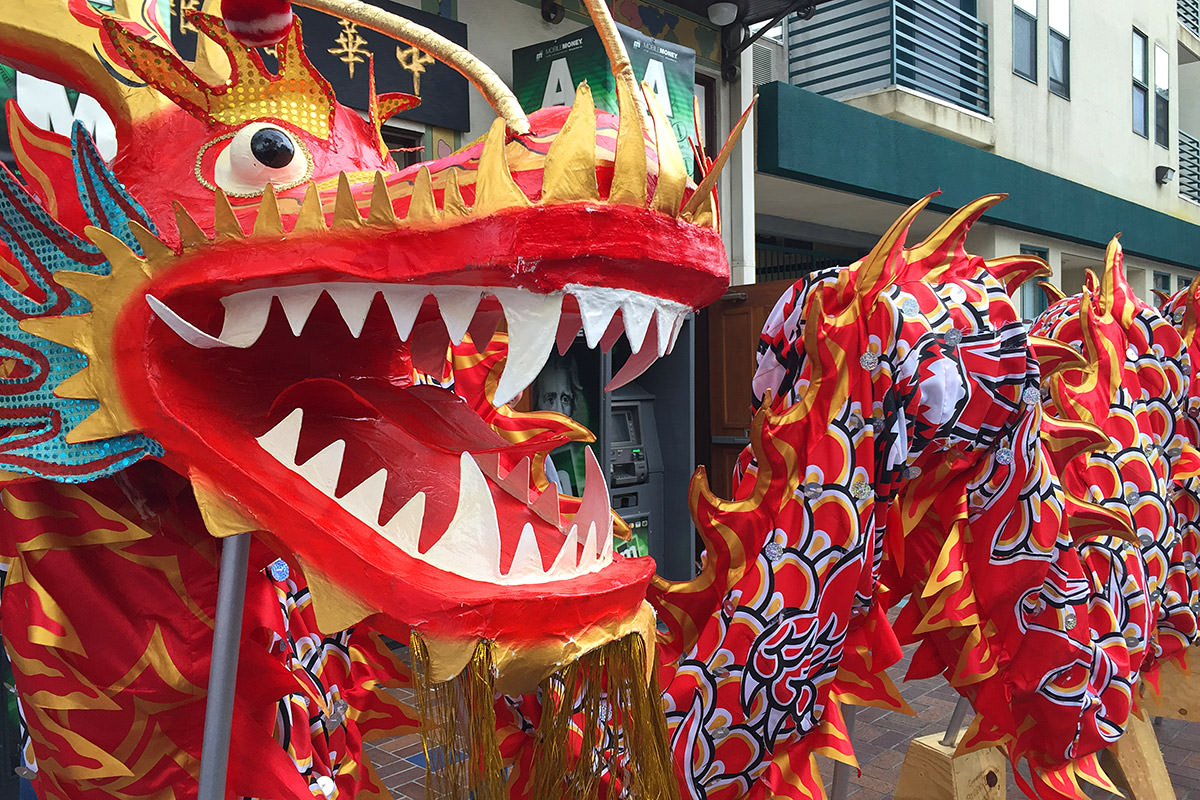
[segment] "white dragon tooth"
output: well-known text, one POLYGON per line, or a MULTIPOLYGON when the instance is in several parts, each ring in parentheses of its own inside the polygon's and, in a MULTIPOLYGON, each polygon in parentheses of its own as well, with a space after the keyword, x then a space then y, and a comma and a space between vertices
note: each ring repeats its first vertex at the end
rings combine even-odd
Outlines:
POLYGON ((508 493, 522 502, 528 504, 529 498, 530 476, 531 464, 529 456, 525 456, 518 463, 499 483, 508 493))
POLYGON ((452 344, 461 344, 484 292, 478 287, 447 286, 447 287, 433 287, 433 293, 437 301, 441 315, 452 344))
POLYGON ((562 523, 560 502, 557 488, 552 482, 549 487, 530 504, 533 511, 540 517, 556 527, 561 527, 562 523))
POLYGON ((598 527, 594 521, 585 520, 575 527, 586 525, 587 531, 579 563, 579 572, 587 574, 595 569, 599 554, 597 541, 598 527))
POLYGON ((476 453, 473 457, 483 473, 489 478, 496 482, 500 481, 499 473, 500 469, 500 457, 499 453, 476 453))
POLYGON ((146 293, 145 298, 148 305, 155 314, 175 333, 188 344, 198 348, 207 349, 230 346, 226 343, 200 330, 177 314, 156 297, 146 293))
POLYGON ((641 349, 629 357, 604 388, 604 392, 610 392, 620 388, 634 380, 642 374, 657 360, 662 349, 658 343, 658 326, 650 326, 646 339, 641 349))
POLYGON ((676 320, 673 328, 670 337, 665 353, 669 354, 673 351, 674 347, 683 328, 686 317, 686 314, 681 314, 676 320))
POLYGON ((454 515, 447 529, 434 545, 420 557, 439 569, 470 579, 494 583, 509 583, 499 572, 500 534, 497 513, 486 480, 470 453, 462 452, 460 459, 460 478, 458 504, 454 515))
POLYGON ((585 465, 584 492, 579 509, 574 519, 581 529, 586 527, 587 535, 581 567, 587 569, 588 559, 592 562, 598 561, 601 554, 600 546, 612 536, 613 525, 609 494, 603 471, 590 447, 584 447, 585 465))
POLYGON ((344 440, 336 440, 309 459, 303 465, 298 464, 293 469, 308 482, 328 496, 334 498, 342 466, 346 445, 344 440))
POLYGON ((607 535, 602 542, 601 551, 598 561, 601 567, 605 567, 611 564, 613 560, 614 550, 614 534, 612 526, 610 526, 607 535))
POLYGON ((303 421, 303 412, 302 408, 296 408, 270 430, 256 439, 260 446, 273 457, 285 465, 290 467, 294 465, 303 421))
POLYGON ((375 296, 381 287, 373 283, 335 283, 325 285, 325 290, 335 302, 351 334, 355 339, 360 336, 368 313, 375 296))
POLYGON ((600 341, 600 349, 605 353, 610 352, 618 339, 620 339, 624 332, 624 325, 621 317, 621 313, 619 310, 613 317, 600 341))
POLYGON ((383 527, 376 526, 376 530, 386 539, 394 544, 407 554, 419 558, 419 543, 424 515, 426 494, 418 491, 383 527))
POLYGON ((667 305, 669 301, 658 300, 655 318, 657 336, 658 354, 660 358, 669 351, 673 333, 681 324, 688 311, 687 307, 676 303, 671 303, 667 305))
POLYGON ((653 299, 639 293, 630 293, 621 301, 621 308, 626 337, 633 353, 637 353, 643 345, 647 330, 654 315, 656 306, 653 299))
POLYGON ((510 402, 535 379, 547 360, 554 342, 553 332, 557 331, 562 303, 562 293, 542 294, 516 289, 495 289, 495 294, 502 306, 507 324, 509 340, 508 354, 493 399, 493 404, 499 406, 510 402))
POLYGON ((271 305, 272 294, 270 290, 249 290, 222 298, 221 302, 225 309, 225 317, 219 339, 229 346, 244 348, 251 346, 258 340, 266 326, 271 305))
POLYGON ((358 519, 373 527, 378 527, 380 514, 388 477, 387 469, 380 469, 338 500, 338 504, 358 519))
POLYGON ((275 295, 279 300, 294 336, 300 336, 317 301, 321 295, 324 288, 319 284, 306 285, 287 287, 275 290, 275 295))
POLYGON ((411 333, 413 325, 429 292, 429 287, 413 285, 409 286, 398 285, 385 287, 382 291, 400 341, 407 341, 411 333))
POLYGON ((573 343, 582 326, 582 320, 579 314, 573 311, 564 311, 561 315, 555 338, 558 354, 565 355, 573 343))
POLYGON ((621 291, 599 287, 592 287, 575 284, 569 284, 565 289, 575 297, 579 306, 583 329, 589 349, 595 348, 602 338, 619 306, 621 291))
POLYGON ((513 560, 506 577, 511 582, 525 582, 531 579, 544 579, 545 571, 543 567, 542 557, 532 523, 526 522, 522 529, 514 555, 513 560))
POLYGON ((569 578, 577 574, 579 557, 578 526, 572 524, 563 545, 546 574, 558 578, 569 578))

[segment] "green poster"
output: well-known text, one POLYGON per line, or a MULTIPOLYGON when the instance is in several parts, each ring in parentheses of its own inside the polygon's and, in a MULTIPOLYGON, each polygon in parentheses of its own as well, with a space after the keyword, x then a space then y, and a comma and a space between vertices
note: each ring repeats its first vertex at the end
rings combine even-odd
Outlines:
MULTIPOLYGON (((603 45, 596 30, 589 28, 557 39, 513 51, 513 89, 526 112, 553 105, 570 105, 573 101, 576 86, 585 81, 590 85, 597 108, 617 113, 615 84, 603 45)), ((692 170, 693 161, 688 141, 694 134, 692 97, 695 78, 695 53, 688 48, 652 38, 624 25, 618 25, 637 79, 650 85, 671 125, 688 169, 692 170)))

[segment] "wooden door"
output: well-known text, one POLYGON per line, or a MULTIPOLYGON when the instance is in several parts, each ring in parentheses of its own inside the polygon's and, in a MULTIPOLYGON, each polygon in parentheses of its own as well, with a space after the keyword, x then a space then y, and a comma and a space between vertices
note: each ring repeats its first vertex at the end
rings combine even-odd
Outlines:
POLYGON ((710 485, 719 496, 729 498, 732 493, 732 471, 739 454, 749 442, 748 435, 752 414, 751 381, 757 365, 756 352, 760 334, 767 316, 779 297, 793 283, 789 279, 735 287, 706 310, 707 322, 707 358, 701 353, 697 361, 708 365, 708 464, 710 485))

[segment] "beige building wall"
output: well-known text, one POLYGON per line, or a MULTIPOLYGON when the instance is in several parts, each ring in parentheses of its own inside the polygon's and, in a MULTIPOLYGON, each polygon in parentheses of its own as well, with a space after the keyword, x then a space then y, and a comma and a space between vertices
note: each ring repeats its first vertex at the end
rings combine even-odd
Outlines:
POLYGON ((1180 197, 1178 179, 1161 186, 1155 180, 1155 167, 1163 165, 1178 169, 1178 136, 1181 118, 1195 131, 1200 132, 1200 94, 1200 75, 1185 67, 1190 87, 1180 80, 1179 26, 1175 0, 1070 0, 1070 100, 1051 93, 1047 79, 1049 0, 1038 0, 1037 84, 1012 72, 1013 0, 981 0, 979 15, 989 22, 992 66, 992 112, 995 134, 995 153, 1145 206, 1200 223, 1200 206, 1180 197), (1132 132, 1133 28, 1147 35, 1149 50, 1149 138, 1132 132), (1167 51, 1170 110, 1169 146, 1165 149, 1154 142, 1155 46, 1167 51))

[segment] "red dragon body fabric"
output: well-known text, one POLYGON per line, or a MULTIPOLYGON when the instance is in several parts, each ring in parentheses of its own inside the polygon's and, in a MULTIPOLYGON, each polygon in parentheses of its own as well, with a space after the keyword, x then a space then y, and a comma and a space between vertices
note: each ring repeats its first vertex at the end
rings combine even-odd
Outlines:
POLYGON ((593 457, 582 498, 559 495, 542 469, 550 449, 591 435, 560 415, 515 412, 510 406, 558 344, 609 348, 624 335, 633 354, 610 386, 630 381, 670 350, 687 313, 717 298, 729 282, 712 188, 730 144, 692 181, 652 94, 637 87, 603 2, 587 0, 614 67, 621 114, 596 113, 585 85, 572 105, 524 115, 493 74, 455 46, 386 13, 343 10, 454 65, 486 95, 499 115, 486 136, 443 159, 397 170, 377 126, 418 98, 372 93, 367 118, 342 105, 305 57, 298 23, 279 41, 274 71, 212 15, 192 14, 202 38, 194 64, 181 61, 151 14, 104 15, 83 2, 23 0, 0 20, 0 55, 23 69, 91 92, 113 116, 121 148, 109 164, 79 128, 69 139, 33 128, 13 105, 7 112, 20 174, 0 171, 0 561, 5 573, 1 624, 26 727, 25 766, 42 798, 190 798, 197 790, 222 537, 253 533, 227 792, 245 798, 386 797, 361 748, 367 738, 419 730, 425 739, 430 797, 759 800, 824 796, 815 754, 853 761, 840 704, 908 708, 883 671, 916 643, 911 676, 944 675, 978 712, 963 747, 1001 746, 1031 767, 1023 788, 1034 798, 1080 798, 1079 777, 1108 786, 1094 755, 1120 738, 1143 678, 1197 637, 1195 292, 1173 299, 1182 329, 1129 293, 1114 244, 1102 279, 1054 306, 1027 332, 1007 294, 1045 266, 1026 256, 984 260, 965 251, 966 231, 1000 196, 985 197, 955 213, 926 240, 908 248, 904 234, 929 199, 913 205, 860 263, 810 274, 785 293, 767 320, 754 381, 755 420, 732 500, 714 497, 700 471, 690 487, 693 515, 707 547, 700 576, 677 584, 655 577, 653 562, 613 553, 621 529, 593 457), (394 659, 383 635, 411 643, 412 668, 394 659), (420 706, 408 709, 383 690, 410 685, 420 706))

